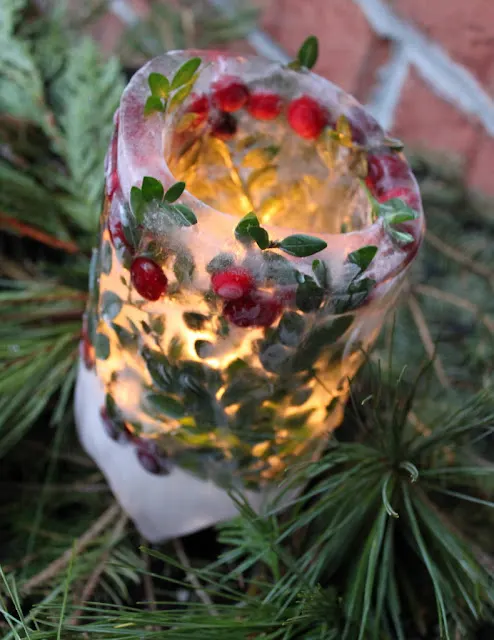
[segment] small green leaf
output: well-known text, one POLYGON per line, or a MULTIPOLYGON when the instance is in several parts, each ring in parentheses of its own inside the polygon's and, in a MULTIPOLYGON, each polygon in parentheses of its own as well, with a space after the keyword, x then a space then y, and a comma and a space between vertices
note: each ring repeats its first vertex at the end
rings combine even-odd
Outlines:
POLYGON ((164 196, 164 201, 171 203, 176 201, 182 194, 186 186, 185 182, 177 182, 169 188, 166 192, 164 196))
POLYGON ((318 56, 319 50, 318 41, 315 36, 309 36, 304 42, 300 48, 297 55, 297 59, 300 64, 310 70, 316 63, 318 56))
POLYGON ((284 313, 280 321, 278 328, 279 339, 284 345, 294 347, 298 345, 304 332, 305 326, 305 322, 302 316, 295 312, 289 311, 284 313))
POLYGON ((390 227, 388 230, 389 234, 396 243, 402 245, 400 246, 405 246, 410 243, 414 242, 415 238, 410 234, 406 232, 401 232, 397 230, 390 227))
POLYGON ((296 284, 297 280, 296 275, 297 272, 292 263, 285 257, 273 251, 264 251, 262 255, 265 266, 265 277, 274 281, 279 285, 291 285, 296 284))
POLYGON ((152 330, 148 323, 142 319, 141 324, 146 334, 150 335, 152 332, 152 330))
POLYGON ((95 247, 92 251, 89 269, 89 293, 91 297, 97 299, 99 292, 99 276, 98 272, 99 268, 99 251, 95 247))
POLYGON ((117 336, 121 346, 127 349, 137 346, 137 336, 123 327, 115 323, 111 325, 117 336))
POLYGON ((170 216, 175 224, 182 227, 187 227, 195 225, 197 222, 197 218, 194 212, 188 206, 181 204, 176 204, 166 207, 166 211, 170 216))
POLYGON ((173 96, 170 101, 169 108, 171 110, 175 109, 183 103, 190 94, 193 88, 194 84, 192 81, 178 90, 173 96))
POLYGON ((193 275, 195 268, 195 264, 193 258, 191 254, 187 252, 181 251, 176 257, 173 268, 174 273, 179 283, 187 285, 192 282, 193 275))
POLYGON ((353 315, 339 317, 323 326, 317 327, 307 336, 294 355, 292 362, 292 370, 299 371, 310 369, 319 358, 323 350, 331 346, 339 340, 349 328, 354 319, 353 315))
POLYGON ((120 312, 122 308, 123 303, 121 299, 117 294, 112 291, 107 290, 103 292, 101 299, 101 312, 103 317, 107 320, 113 320, 120 312))
POLYGON ((132 186, 130 194, 130 202, 132 211, 136 220, 138 224, 142 224, 144 216, 145 205, 142 192, 137 186, 132 186))
POLYGON ((103 360, 109 359, 110 351, 110 343, 108 338, 105 334, 97 333, 95 337, 94 344, 96 358, 103 360))
POLYGON ((164 391, 173 391, 175 387, 176 371, 166 356, 158 351, 154 351, 145 347, 142 351, 142 355, 153 382, 158 388, 164 391))
POLYGON ((365 271, 369 266, 376 254, 378 249, 377 246, 371 245, 367 245, 355 251, 351 252, 348 256, 348 262, 349 262, 358 266, 361 272, 365 271))
POLYGON ((174 90, 189 82, 193 77, 195 73, 199 67, 202 61, 200 57, 195 57, 190 59, 181 65, 174 75, 171 84, 171 89, 174 90))
POLYGON ((160 98, 153 96, 149 96, 146 101, 144 108, 144 115, 148 116, 156 112, 164 112, 164 106, 160 98))
POLYGON ((316 283, 314 279, 309 276, 305 276, 305 280, 298 285, 296 292, 296 303, 298 308, 305 313, 316 311, 320 306, 324 298, 324 290, 316 283))
POLYGON ((102 247, 101 256, 101 270, 105 275, 109 275, 111 271, 112 265, 112 248, 110 242, 104 242, 102 247))
POLYGON ((121 417, 115 402, 114 398, 108 392, 105 397, 105 407, 108 417, 113 420, 120 419, 121 417))
POLYGON ((386 220, 387 224, 392 225, 400 224, 406 222, 413 220, 417 218, 417 213, 412 210, 409 212, 405 211, 399 212, 386 216, 386 220))
POLYGON ((148 78, 148 84, 151 91, 152 96, 160 98, 167 98, 170 90, 170 85, 169 81, 166 77, 161 74, 157 73, 151 73, 148 78))
POLYGON ((206 270, 209 274, 213 274, 224 270, 231 266, 235 263, 235 256, 230 253, 222 252, 224 253, 220 253, 213 258, 211 260, 206 266, 206 270))
POLYGON ((141 190, 143 201, 150 202, 155 200, 162 201, 164 193, 164 189, 160 181, 150 176, 146 176, 143 178, 141 190))
POLYGON ((194 312, 184 312, 183 315, 184 322, 188 328, 194 331, 198 331, 203 329, 205 324, 208 322, 208 317, 200 313, 194 312))
POLYGON ((175 335, 171 339, 168 346, 168 356, 172 362, 177 362, 182 356, 183 349, 184 345, 182 341, 179 336, 175 335))
POLYGON ((255 241, 261 250, 267 249, 270 243, 269 236, 267 232, 264 228, 255 226, 250 226, 248 232, 250 237, 255 240, 255 241))
POLYGON ((389 148, 395 151, 401 151, 404 149, 404 145, 402 141, 396 138, 390 137, 391 136, 386 136, 383 141, 383 144, 389 148))
POLYGON ((204 340, 196 340, 194 346, 196 352, 199 358, 206 358, 211 357, 214 351, 214 345, 210 341, 204 340))
POLYGON ((329 291, 331 288, 331 276, 326 262, 322 260, 317 259, 312 262, 312 270, 319 284, 325 291, 329 291))
POLYGON ((290 350, 281 344, 277 343, 272 344, 266 343, 262 348, 259 354, 259 358, 262 365, 265 370, 272 373, 281 373, 290 357, 290 350))
POLYGON ((251 240, 250 232, 249 230, 254 227, 259 227, 260 225, 259 221, 257 217, 254 212, 250 212, 243 217, 237 225, 235 229, 235 235, 237 239, 242 242, 250 242, 251 240))
POLYGON ((363 293, 368 294, 373 289, 376 283, 375 279, 369 278, 363 278, 356 281, 351 282, 347 290, 349 294, 361 294, 363 293))
POLYGON ((185 410, 182 404, 170 395, 152 393, 147 395, 146 402, 158 416, 165 416, 174 419, 179 419, 185 416, 185 410))
POLYGON ((288 254, 298 257, 304 257, 312 255, 321 251, 327 247, 327 243, 319 238, 303 234, 296 234, 287 237, 279 243, 279 247, 288 254))
POLYGON ((152 331, 159 336, 163 335, 165 331, 165 321, 163 316, 157 316, 150 319, 149 325, 152 331))
POLYGON ((379 215, 388 221, 394 216, 398 214, 408 214, 409 217, 402 221, 417 219, 418 213, 404 202, 401 198, 393 198, 383 203, 379 203, 379 215))

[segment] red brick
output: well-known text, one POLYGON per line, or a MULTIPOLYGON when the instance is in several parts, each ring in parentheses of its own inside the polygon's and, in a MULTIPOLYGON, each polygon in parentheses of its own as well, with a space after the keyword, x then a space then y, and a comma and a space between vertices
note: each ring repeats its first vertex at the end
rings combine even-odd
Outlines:
POLYGON ((463 158, 469 153, 476 139, 476 127, 478 123, 466 117, 452 105, 438 97, 429 86, 412 69, 407 80, 396 112, 393 133, 412 147, 427 148, 451 152, 463 158))
POLYGON ((468 181, 470 186, 489 195, 494 196, 494 182, 493 178, 494 156, 494 138, 485 136, 481 142, 468 174, 468 181))
POLYGON ((399 14, 415 23, 420 29, 444 47, 453 59, 467 67, 477 78, 482 84, 486 81, 490 66, 494 63, 494 0, 395 0, 393 4, 399 14))
POLYGON ((110 13, 106 13, 94 24, 90 27, 90 35, 99 43, 100 47, 104 54, 109 55, 114 54, 117 49, 124 32, 127 27, 122 22, 115 14, 110 13))
POLYGON ((312 0, 305 2, 301 0, 272 0, 262 19, 262 27, 293 57, 302 43, 308 35, 318 36, 320 47, 319 60, 314 70, 351 93, 358 87, 360 71, 370 48, 376 39, 360 9, 351 0, 312 0))

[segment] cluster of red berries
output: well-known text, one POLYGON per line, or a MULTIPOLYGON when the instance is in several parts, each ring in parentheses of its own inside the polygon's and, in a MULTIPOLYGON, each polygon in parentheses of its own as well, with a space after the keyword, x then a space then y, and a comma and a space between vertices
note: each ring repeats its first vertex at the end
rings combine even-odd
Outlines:
MULTIPOLYGON (((231 76, 226 76, 213 83, 212 89, 211 102, 206 95, 194 96, 186 112, 195 114, 196 118, 192 126, 197 127, 209 118, 212 135, 224 140, 230 139, 236 132, 236 119, 231 115, 244 107, 253 118, 263 121, 269 121, 278 117, 283 109, 283 99, 275 93, 265 90, 250 92, 249 88, 239 79, 231 76), (215 111, 210 113, 210 106, 214 106, 215 111)), ((331 123, 328 111, 312 97, 304 95, 292 100, 288 105, 286 114, 287 120, 293 131, 306 140, 314 140, 320 135, 325 126, 331 123)))
POLYGON ((161 452, 154 441, 142 439, 136 436, 128 427, 125 422, 113 420, 109 415, 105 407, 100 409, 100 416, 102 420, 105 431, 110 438, 116 442, 122 444, 134 444, 136 447, 136 457, 143 468, 150 473, 156 475, 167 475, 170 471, 170 463, 168 457, 161 452))
POLYGON ((372 194, 376 197, 379 202, 383 203, 391 199, 397 198, 401 199, 414 210, 418 210, 420 205, 418 195, 412 186, 400 186, 389 189, 388 185, 396 181, 410 182, 411 174, 409 166, 398 154, 390 152, 369 154, 367 158, 368 166, 368 174, 366 178, 366 183, 372 194))
POLYGON ((282 304, 279 298, 269 293, 258 290, 253 276, 248 270, 242 267, 232 267, 224 271, 216 273, 212 276, 211 281, 213 291, 224 300, 223 315, 233 324, 241 328, 256 327, 270 327, 282 312, 282 304))

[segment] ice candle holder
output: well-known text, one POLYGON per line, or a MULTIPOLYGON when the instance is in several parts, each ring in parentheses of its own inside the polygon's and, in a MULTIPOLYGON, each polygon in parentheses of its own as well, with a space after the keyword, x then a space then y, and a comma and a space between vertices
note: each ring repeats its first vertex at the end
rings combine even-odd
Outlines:
POLYGON ((153 542, 192 532, 237 514, 228 489, 240 489, 259 512, 294 466, 319 456, 330 433, 341 423, 349 382, 375 339, 422 240, 424 224, 418 187, 397 141, 387 137, 374 119, 349 95, 309 70, 286 67, 257 57, 233 56, 215 52, 177 51, 154 59, 134 75, 123 94, 106 162, 106 190, 98 248, 94 250, 76 393, 76 418, 81 442, 105 475, 115 495, 143 535, 153 542))

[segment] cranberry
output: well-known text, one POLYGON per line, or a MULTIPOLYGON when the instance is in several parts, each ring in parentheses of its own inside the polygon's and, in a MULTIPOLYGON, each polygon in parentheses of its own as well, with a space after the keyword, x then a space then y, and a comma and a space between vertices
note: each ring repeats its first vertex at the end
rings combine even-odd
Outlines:
POLYGON ((255 285, 254 279, 252 275, 247 269, 240 267, 234 267, 218 273, 214 274, 211 279, 213 289, 216 294, 227 300, 235 300, 240 298, 251 292, 255 285))
POLYGON ((223 312, 226 318, 233 324, 239 327, 270 327, 281 313, 282 309, 282 304, 278 299, 267 294, 259 292, 255 292, 237 300, 231 300, 224 305, 223 312))
POLYGON ((380 196, 379 197, 379 202, 384 203, 389 200, 397 198, 403 200, 408 206, 418 212, 420 208, 420 200, 418 194, 412 189, 408 187, 397 187, 387 191, 380 196))
POLYGON ((378 156, 369 153, 367 160, 368 168, 368 174, 366 178, 366 182, 369 188, 371 189, 381 181, 384 176, 384 168, 378 156))
POLYGON ((133 260, 130 268, 131 280, 138 293, 144 298, 151 301, 156 301, 166 293, 168 281, 160 266, 150 259, 145 257, 138 257, 133 260))
POLYGON ((194 121, 191 125, 192 128, 196 128, 200 126, 207 118, 209 111, 209 98, 205 95, 193 95, 192 100, 189 106, 186 111, 186 113, 191 113, 196 116, 194 121))
POLYGON ((238 79, 233 77, 225 76, 213 84, 213 94, 212 99, 216 107, 222 111, 230 113, 237 111, 243 107, 247 102, 249 97, 249 91, 245 84, 238 79))
POLYGON ((212 129, 211 134, 215 137, 225 141, 231 139, 235 135, 237 128, 237 124, 235 118, 231 114, 224 112, 217 114, 212 120, 211 123, 212 129))
POLYGON ((105 430, 108 436, 113 440, 120 443, 125 443, 131 441, 131 434, 127 430, 125 423, 113 420, 108 415, 107 411, 104 406, 100 411, 100 416, 102 420, 105 430))
POLYGON ((137 458, 142 467, 151 474, 158 475, 167 475, 170 471, 167 458, 158 452, 156 448, 146 443, 140 443, 137 448, 136 453, 137 458))
POLYGON ((259 92, 250 96, 247 105, 247 110, 251 116, 257 119, 267 121, 272 120, 278 116, 281 112, 283 104, 281 97, 275 93, 265 92, 259 92))
POLYGON ((398 154, 369 154, 368 161, 368 166, 369 172, 366 181, 367 185, 375 195, 380 196, 384 193, 387 185, 391 182, 398 180, 405 180, 409 178, 410 172, 408 165, 398 154))
POLYGON ((323 129, 328 122, 328 115, 325 109, 314 99, 308 96, 302 96, 294 100, 289 104, 287 115, 288 121, 293 130, 301 137, 307 140, 313 140, 319 137, 323 129))
POLYGON ((118 174, 116 170, 114 170, 108 175, 106 183, 106 192, 109 199, 111 200, 119 185, 119 181, 118 174))

